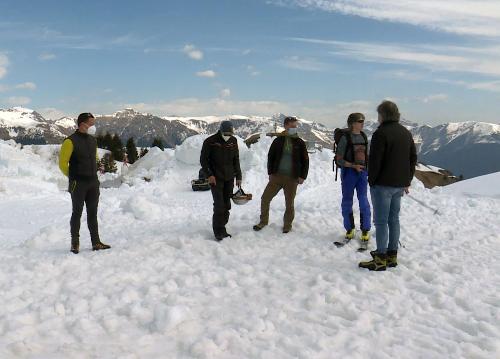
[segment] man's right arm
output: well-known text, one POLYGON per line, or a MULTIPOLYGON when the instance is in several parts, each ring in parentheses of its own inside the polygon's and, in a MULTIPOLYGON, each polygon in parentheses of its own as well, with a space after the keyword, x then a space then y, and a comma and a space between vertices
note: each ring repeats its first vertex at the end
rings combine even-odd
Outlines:
POLYGON ((65 176, 69 176, 69 163, 73 150, 73 144, 71 140, 69 139, 65 139, 61 147, 59 155, 59 167, 61 171, 65 176))
POLYGON ((273 170, 273 165, 275 161, 276 153, 277 139, 274 139, 272 143, 269 150, 268 154, 268 158, 267 165, 268 175, 271 175, 273 170))
POLYGON ((208 179, 208 177, 210 177, 214 175, 211 170, 209 164, 210 149, 210 145, 207 140, 205 140, 202 147, 200 158, 200 164, 208 179))

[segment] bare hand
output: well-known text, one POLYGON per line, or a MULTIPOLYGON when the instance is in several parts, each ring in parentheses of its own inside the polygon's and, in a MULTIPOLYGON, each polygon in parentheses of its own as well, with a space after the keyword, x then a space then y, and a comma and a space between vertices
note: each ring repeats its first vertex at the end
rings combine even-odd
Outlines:
POLYGON ((304 183, 304 179, 300 177, 298 179, 298 184, 303 184, 304 183))
POLYGON ((351 168, 353 168, 358 172, 359 172, 363 171, 365 167, 363 165, 355 164, 351 166, 353 167, 351 168))
POLYGON ((408 194, 410 193, 409 188, 410 187, 405 187, 404 190, 405 193, 408 194))
POLYGON ((236 180, 236 186, 239 188, 241 188, 242 182, 242 180, 236 180))
POLYGON ((208 182, 211 186, 215 186, 216 184, 216 180, 215 176, 209 176, 208 178, 208 182))

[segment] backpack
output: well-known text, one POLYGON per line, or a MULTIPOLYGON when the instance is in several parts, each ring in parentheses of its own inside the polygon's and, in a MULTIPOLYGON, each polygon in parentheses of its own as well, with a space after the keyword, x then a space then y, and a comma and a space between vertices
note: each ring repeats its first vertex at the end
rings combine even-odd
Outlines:
MULTIPOLYGON (((347 128, 336 128, 334 131, 334 136, 333 153, 334 151, 333 167, 335 171, 335 181, 337 181, 338 168, 341 167, 338 163, 336 159, 338 145, 342 137, 346 135, 347 143, 345 150, 346 151, 342 154, 342 158, 346 159, 345 158, 348 149, 351 149, 351 153, 354 153, 354 146, 352 142, 351 131, 347 128)), ((365 151, 365 158, 368 159, 367 153, 368 151, 368 140, 366 135, 362 130, 361 133, 364 139, 365 151)))

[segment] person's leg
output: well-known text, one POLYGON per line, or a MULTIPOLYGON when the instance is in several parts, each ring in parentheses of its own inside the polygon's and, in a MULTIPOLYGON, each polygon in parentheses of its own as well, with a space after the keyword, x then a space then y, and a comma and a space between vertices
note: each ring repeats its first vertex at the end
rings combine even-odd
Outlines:
POLYGON ((70 223, 70 229, 72 246, 74 245, 79 246, 79 240, 80 222, 84 204, 86 192, 86 187, 82 181, 71 180, 69 186, 69 191, 71 195, 72 203, 72 213, 70 223))
POLYGON ((356 185, 356 191, 359 204, 360 212, 360 226, 362 231, 370 231, 371 227, 371 210, 367 192, 368 184, 367 173, 368 172, 364 171, 358 175, 358 179, 356 185))
POLYGON ((399 240, 400 234, 400 227, 399 216, 401 203, 401 199, 403 195, 404 189, 400 188, 395 188, 392 192, 391 202, 390 207, 388 219, 389 235, 388 251, 397 251, 398 247, 399 240))
POLYGON ((389 187, 381 186, 372 186, 370 189, 374 215, 374 222, 376 229, 376 234, 377 252, 380 254, 385 254, 387 250, 388 238, 388 220, 392 196, 392 194, 389 187))
POLYGON ((224 181, 221 179, 217 179, 215 186, 211 186, 211 190, 213 198, 213 216, 212 223, 214 235, 217 237, 221 236, 224 232, 226 213, 226 207, 224 197, 224 181))
POLYGON ((88 182, 87 189, 85 200, 87 216, 87 224, 89 229, 91 240, 93 246, 100 242, 99 234, 98 229, 98 222, 97 218, 99 197, 100 193, 99 188, 99 183, 97 180, 88 182))
POLYGON ((289 177, 285 177, 284 180, 284 187, 283 185, 284 192, 286 209, 284 215, 284 220, 283 230, 285 233, 291 230, 295 214, 294 207, 294 200, 296 195, 298 183, 296 179, 289 177))
POLYGON ((268 224, 269 220, 269 216, 270 204, 272 200, 282 188, 282 185, 277 175, 272 175, 262 195, 261 200, 261 210, 260 221, 259 225, 264 226, 268 224))
POLYGON ((229 220, 230 215, 231 203, 231 198, 233 193, 234 185, 234 180, 232 180, 224 182, 223 195, 225 208, 224 219, 224 233, 227 233, 225 227, 229 220))
POLYGON ((348 231, 355 228, 353 213, 353 200, 355 185, 356 187, 357 176, 354 169, 346 168, 341 168, 341 177, 342 195, 341 208, 343 219, 344 228, 348 231))

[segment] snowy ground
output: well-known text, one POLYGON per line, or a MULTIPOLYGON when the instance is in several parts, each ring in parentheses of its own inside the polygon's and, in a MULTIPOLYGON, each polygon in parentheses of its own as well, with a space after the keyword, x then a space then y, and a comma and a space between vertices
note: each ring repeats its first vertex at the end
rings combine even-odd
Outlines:
POLYGON ((500 189, 488 196, 476 196, 446 189, 427 190, 414 181, 412 196, 441 211, 440 217, 409 198, 403 200, 400 266, 379 274, 359 269, 357 264, 369 255, 356 253, 356 242, 338 250, 331 244, 343 234, 340 212, 340 182, 335 182, 331 166, 332 152, 324 151, 311 155, 311 174, 297 194, 294 230, 284 236, 281 231, 284 200, 281 194, 272 202, 271 225, 257 234, 251 229, 258 219, 260 197, 266 183, 265 161, 270 139, 265 138, 250 150, 241 149, 245 191, 253 193, 255 199, 245 206, 233 206, 228 230, 234 237, 219 244, 211 240, 211 193, 191 191, 190 180, 197 176, 200 138, 195 137, 176 151, 153 150, 129 171, 121 188, 102 189, 99 215, 101 238, 113 248, 106 252, 91 252, 88 232, 83 220, 80 255, 69 253, 69 223, 71 204, 64 177, 58 173, 51 147, 18 148, 0 140, 0 358, 457 358, 500 358, 500 222, 500 189))

